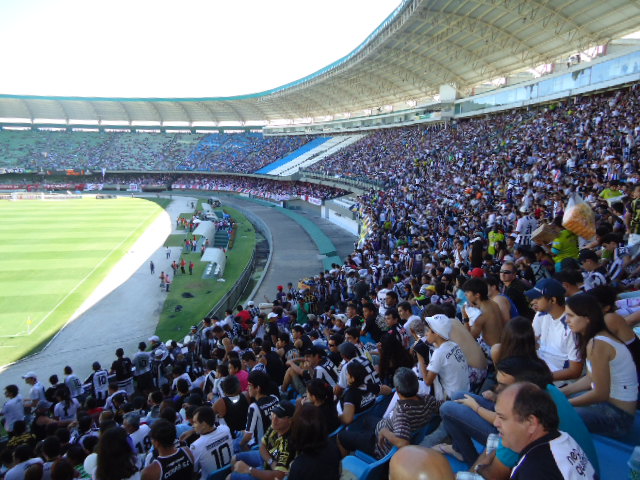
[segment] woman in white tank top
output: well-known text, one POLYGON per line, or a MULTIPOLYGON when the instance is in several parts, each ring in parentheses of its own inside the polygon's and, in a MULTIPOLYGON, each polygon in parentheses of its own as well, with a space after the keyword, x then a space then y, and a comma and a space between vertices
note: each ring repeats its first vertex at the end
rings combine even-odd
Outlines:
POLYGON ((625 344, 609 331, 605 323, 602 309, 596 298, 587 294, 579 294, 567 299, 566 319, 569 326, 576 335, 577 342, 582 358, 586 358, 587 374, 576 382, 563 388, 563 392, 568 396, 581 392, 585 392, 578 396, 573 396, 570 400, 591 432, 613 437, 623 437, 633 426, 638 394, 638 383, 635 366, 632 356, 625 344))

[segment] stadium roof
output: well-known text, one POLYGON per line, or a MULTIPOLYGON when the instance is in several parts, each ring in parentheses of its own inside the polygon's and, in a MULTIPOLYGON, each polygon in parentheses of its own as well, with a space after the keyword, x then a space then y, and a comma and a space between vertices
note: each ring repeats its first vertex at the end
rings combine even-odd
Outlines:
POLYGON ((364 42, 348 55, 312 75, 269 91, 233 97, 203 98, 120 98, 52 97, 0 95, 0 118, 84 120, 141 124, 183 123, 190 126, 202 122, 255 122, 285 119, 316 118, 347 112, 354 112, 412 101, 419 102, 436 94, 442 84, 452 84, 462 91, 486 81, 554 61, 569 54, 599 45, 640 29, 640 0, 632 0, 432 0, 409 0, 403 2, 364 42))

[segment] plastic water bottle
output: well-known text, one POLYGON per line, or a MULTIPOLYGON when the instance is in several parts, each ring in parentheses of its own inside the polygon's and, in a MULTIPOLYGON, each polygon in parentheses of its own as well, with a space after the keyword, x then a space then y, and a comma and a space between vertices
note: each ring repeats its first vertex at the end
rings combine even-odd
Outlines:
POLYGON ((627 464, 630 470, 629 475, 629 479, 634 480, 640 480, 640 446, 636 446, 633 451, 631 456, 627 464))
MULTIPOLYGON (((500 435, 496 433, 492 433, 488 435, 486 443, 485 452, 486 455, 490 455, 493 451, 497 450, 498 444, 499 446, 500 435)), ((640 457, 638 457, 639 459, 640 461, 640 457)))

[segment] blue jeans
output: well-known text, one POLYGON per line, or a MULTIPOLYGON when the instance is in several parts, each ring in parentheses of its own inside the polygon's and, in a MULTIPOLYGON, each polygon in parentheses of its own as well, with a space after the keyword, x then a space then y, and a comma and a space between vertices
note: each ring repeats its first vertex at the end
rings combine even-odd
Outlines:
MULTIPOLYGON (((262 470, 264 465, 264 461, 261 456, 259 450, 250 450, 252 451, 241 452, 236 455, 236 461, 242 461, 251 467, 262 470)), ((241 474, 236 472, 232 472, 230 476, 231 480, 253 480, 256 478, 252 475, 248 474, 241 474)))
POLYGON ((630 432, 633 427, 635 417, 623 410, 608 402, 604 402, 582 407, 574 407, 584 422, 588 430, 592 433, 606 436, 616 438, 622 437, 630 432))
MULTIPOLYGON (((440 408, 440 414, 444 427, 451 438, 454 449, 462 455, 464 460, 467 464, 472 465, 478 457, 478 453, 472 441, 474 439, 484 445, 489 434, 497 432, 496 428, 477 414, 471 408, 453 401, 447 401, 440 408)), ((468 394, 476 400, 480 406, 492 411, 495 409, 494 403, 481 396, 473 394, 468 394)), ((457 392, 451 396, 453 400, 464 398, 464 392, 457 392)))

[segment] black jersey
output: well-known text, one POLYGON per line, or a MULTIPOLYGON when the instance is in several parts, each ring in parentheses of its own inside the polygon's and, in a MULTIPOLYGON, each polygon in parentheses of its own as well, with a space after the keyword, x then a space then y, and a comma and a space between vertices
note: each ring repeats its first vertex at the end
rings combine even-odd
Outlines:
POLYGON ((192 460, 183 448, 179 448, 176 453, 167 457, 158 456, 154 461, 160 463, 161 473, 160 480, 193 480, 194 464, 192 460))

